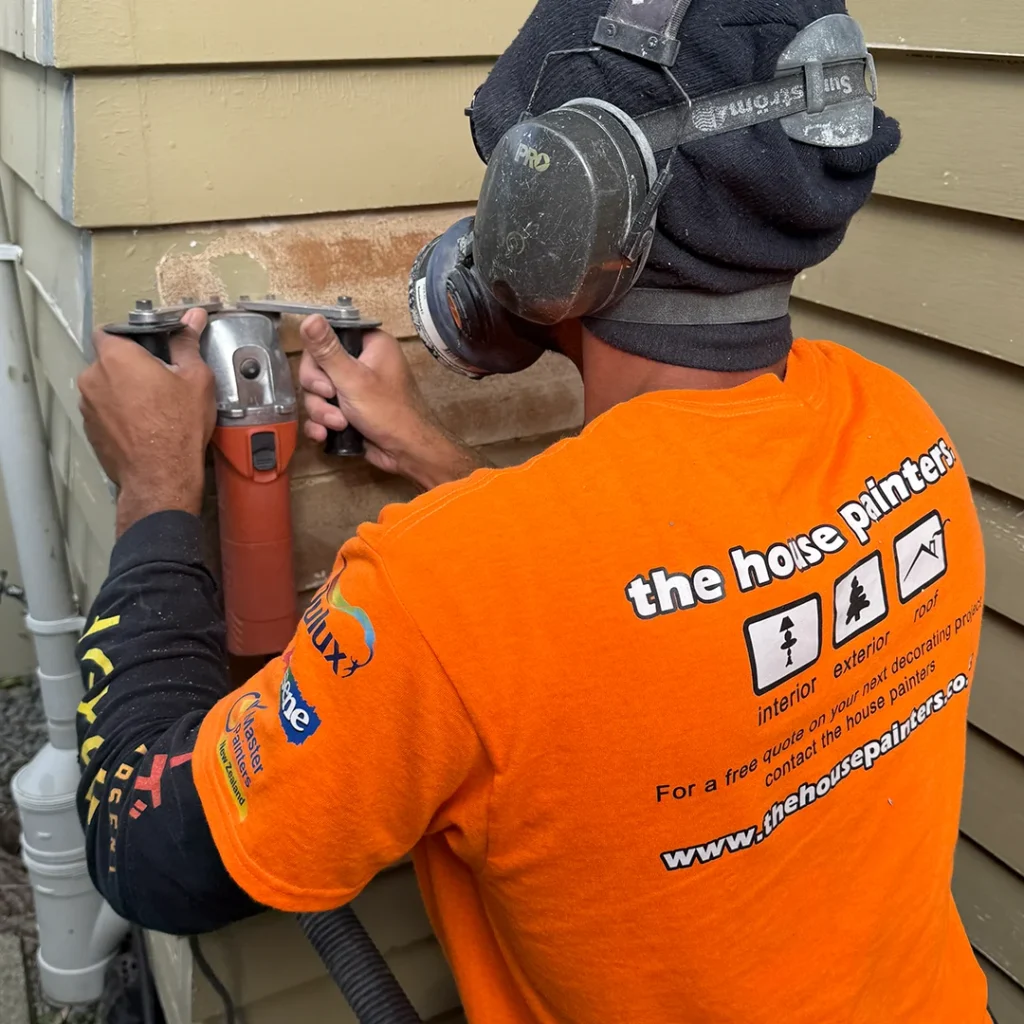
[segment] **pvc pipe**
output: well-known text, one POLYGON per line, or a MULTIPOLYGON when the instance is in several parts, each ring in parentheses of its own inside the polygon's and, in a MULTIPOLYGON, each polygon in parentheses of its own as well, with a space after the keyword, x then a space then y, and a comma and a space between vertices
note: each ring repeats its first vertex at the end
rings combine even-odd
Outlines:
POLYGON ((120 942, 131 927, 107 905, 92 884, 85 859, 69 864, 47 864, 39 862, 24 851, 23 858, 32 885, 40 937, 46 939, 45 945, 41 942, 37 958, 43 990, 51 1001, 62 1004, 78 1004, 96 1002, 102 997, 107 966, 120 942))
MULTIPOLYGON (((26 623, 33 636, 51 743, 59 749, 75 749, 74 719, 82 688, 74 649, 83 624, 76 609, 52 476, 44 426, 38 400, 29 343, 22 314, 14 261, 0 258, 0 438, 0 466, 6 485, 11 522, 29 610, 26 623), (78 680, 77 689, 68 680, 78 680)), ((9 244, 6 212, 0 195, 0 248, 9 244)))
POLYGON ((67 1004, 94 1002, 101 998, 107 965, 129 926, 114 913, 93 886, 89 874, 83 834, 76 807, 79 772, 75 718, 83 687, 74 651, 85 622, 77 614, 51 470, 45 431, 35 384, 31 351, 22 313, 14 260, 20 251, 10 245, 3 197, 0 189, 0 439, 0 461, 29 611, 25 622, 33 637, 50 742, 15 776, 11 786, 23 828, 23 857, 32 885, 40 941, 38 959, 44 994, 53 1002, 67 1004))
POLYGON ((22 827, 23 850, 36 861, 52 864, 71 863, 85 859, 84 839, 76 808, 76 794, 80 773, 76 752, 57 749, 47 743, 33 760, 15 775, 11 784, 12 795, 18 808, 22 827))

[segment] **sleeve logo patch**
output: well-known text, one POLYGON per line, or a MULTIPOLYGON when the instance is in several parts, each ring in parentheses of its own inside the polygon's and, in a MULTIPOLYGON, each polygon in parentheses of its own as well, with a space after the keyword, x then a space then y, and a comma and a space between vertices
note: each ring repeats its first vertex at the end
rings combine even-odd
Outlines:
POLYGON ((292 672, 287 670, 280 691, 279 718, 288 742, 294 745, 303 745, 319 728, 322 722, 315 708, 304 699, 292 672))
POLYGON ((313 647, 318 651, 337 677, 349 678, 372 660, 375 650, 375 630, 369 617, 363 609, 352 606, 342 594, 341 582, 345 569, 344 563, 341 570, 327 581, 317 593, 303 617, 303 622, 313 647))
POLYGON ((259 692, 249 692, 239 697, 228 711, 225 723, 225 734, 218 743, 217 753, 220 766, 237 809, 240 820, 244 821, 248 813, 248 803, 246 792, 253 785, 253 777, 263 772, 261 745, 255 731, 255 712, 267 709, 259 692))

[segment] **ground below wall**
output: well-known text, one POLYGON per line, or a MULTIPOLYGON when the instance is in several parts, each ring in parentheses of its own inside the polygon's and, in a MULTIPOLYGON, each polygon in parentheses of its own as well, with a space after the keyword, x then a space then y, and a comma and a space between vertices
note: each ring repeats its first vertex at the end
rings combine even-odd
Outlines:
MULTIPOLYGON (((31 680, 10 679, 0 681, 0 783, 0 935, 13 934, 21 940, 31 1004, 32 1024, 103 1024, 96 1007, 68 1011, 52 1007, 43 1000, 35 967, 35 956, 37 947, 36 926, 31 891, 26 873, 18 855, 20 829, 10 789, 12 776, 33 757, 46 740, 45 721, 38 686, 31 680)), ((1 1024, 23 1024, 5 1020, 1 1024)))

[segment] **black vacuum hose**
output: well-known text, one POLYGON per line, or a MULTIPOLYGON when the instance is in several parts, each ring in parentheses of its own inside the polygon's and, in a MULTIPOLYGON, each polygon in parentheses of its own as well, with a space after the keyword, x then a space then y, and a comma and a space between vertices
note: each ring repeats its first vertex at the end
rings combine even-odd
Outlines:
POLYGON ((298 915, 301 927, 361 1024, 422 1024, 422 1020, 399 985, 379 951, 350 907, 345 907, 331 912, 298 915))

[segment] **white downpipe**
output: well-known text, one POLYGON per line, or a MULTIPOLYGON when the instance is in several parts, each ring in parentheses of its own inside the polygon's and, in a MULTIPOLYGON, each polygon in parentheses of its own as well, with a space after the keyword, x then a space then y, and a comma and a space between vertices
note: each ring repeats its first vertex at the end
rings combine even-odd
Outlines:
POLYGON ((0 192, 0 467, 5 483, 14 537, 29 609, 26 624, 33 637, 50 742, 15 777, 11 785, 23 828, 23 856, 33 888, 40 936, 39 964, 44 992, 53 1002, 74 1004, 100 999, 106 966, 128 927, 103 901, 89 880, 83 835, 74 800, 80 775, 77 761, 75 715, 83 690, 74 648, 84 625, 75 604, 29 346, 14 267, 20 251, 10 244, 3 196, 0 192))

